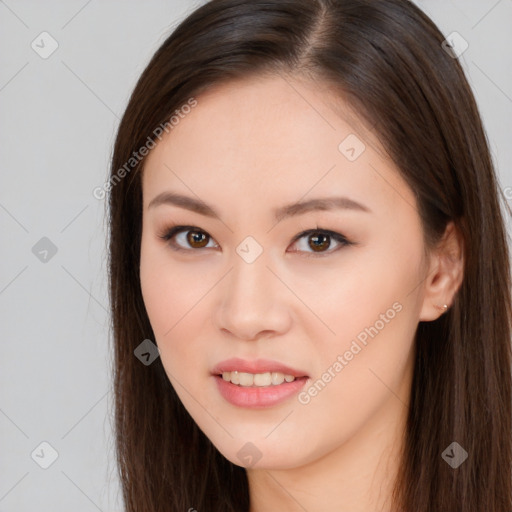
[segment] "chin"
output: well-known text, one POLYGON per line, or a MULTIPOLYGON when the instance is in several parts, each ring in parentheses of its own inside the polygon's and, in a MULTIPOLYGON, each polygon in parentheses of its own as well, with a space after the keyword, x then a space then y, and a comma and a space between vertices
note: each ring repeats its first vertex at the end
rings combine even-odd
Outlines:
POLYGON ((308 458, 314 459, 314 454, 309 454, 310 458, 305 454, 299 454, 296 450, 297 443, 292 439, 288 439, 288 442, 283 442, 283 439, 276 435, 274 439, 261 439, 261 429, 260 433, 252 438, 248 436, 238 436, 234 433, 234 439, 227 436, 221 441, 217 443, 215 439, 210 438, 212 442, 220 453, 228 460, 235 465, 249 469, 265 469, 269 470, 288 469, 298 467, 308 462, 308 458))

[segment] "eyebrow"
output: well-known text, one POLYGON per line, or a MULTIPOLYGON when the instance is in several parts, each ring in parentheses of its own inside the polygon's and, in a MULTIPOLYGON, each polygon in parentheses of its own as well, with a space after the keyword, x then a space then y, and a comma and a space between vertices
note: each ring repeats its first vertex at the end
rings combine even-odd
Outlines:
MULTIPOLYGON (((341 197, 328 197, 311 199, 306 201, 301 201, 277 208, 273 212, 276 220, 280 221, 286 218, 302 214, 313 211, 325 211, 339 209, 353 210, 371 213, 370 209, 362 204, 347 197, 341 197)), ((148 208, 149 209, 165 204, 178 206, 205 216, 211 217, 220 220, 220 215, 213 207, 202 201, 195 198, 172 192, 168 191, 159 194, 150 201, 148 208)))

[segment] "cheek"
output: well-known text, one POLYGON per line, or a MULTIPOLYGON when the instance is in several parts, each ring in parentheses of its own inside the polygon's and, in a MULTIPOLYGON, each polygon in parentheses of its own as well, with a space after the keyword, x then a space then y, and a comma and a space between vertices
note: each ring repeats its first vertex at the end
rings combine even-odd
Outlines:
POLYGON ((179 262, 158 244, 145 243, 143 238, 141 254, 140 274, 141 288, 144 303, 155 338, 155 342, 159 348, 163 364, 170 377, 174 375, 186 374, 185 370, 193 368, 204 355, 199 343, 194 343, 195 336, 204 326, 208 312, 206 295, 218 279, 211 270, 207 272, 201 271, 202 265, 179 262))
POLYGON ((187 293, 190 293, 190 288, 183 287, 182 276, 167 263, 164 252, 154 244, 146 242, 143 235, 141 247, 140 278, 142 295, 149 320, 159 348, 161 352, 162 360, 165 360, 166 340, 172 339, 180 318, 184 315, 184 305, 187 293))
MULTIPOLYGON (((393 246, 386 250, 362 251, 356 266, 330 273, 331 278, 319 276, 317 292, 310 294, 312 308, 331 330, 324 335, 318 336, 318 320, 309 322, 310 330, 308 338, 313 341, 309 349, 318 356, 314 378, 319 381, 301 403, 307 402, 316 403, 313 407, 329 407, 329 403, 342 403, 346 409, 364 417, 390 394, 390 390, 400 390, 405 374, 411 365, 411 359, 418 319, 418 293, 421 271, 421 243, 415 244, 411 241, 410 245, 393 246)), ((402 389, 403 401, 407 390, 402 389)))
POLYGON ((141 248, 140 277, 142 294, 147 312, 156 337, 161 338, 171 333, 174 328, 197 300, 199 295, 208 288, 203 280, 191 278, 190 272, 184 271, 184 267, 173 262, 166 248, 145 238, 143 234, 141 248))
POLYGON ((324 265, 315 269, 311 266, 310 270, 289 277, 287 282, 296 282, 294 289, 298 296, 304 299, 311 312, 304 315, 303 320, 307 318, 308 338, 314 340, 322 346, 322 353, 331 353, 350 348, 350 341, 358 336, 364 341, 366 331, 376 324, 378 332, 390 331, 390 324, 399 325, 403 317, 415 314, 418 286, 421 281, 421 263, 422 245, 413 241, 408 244, 398 242, 394 244, 375 244, 374 248, 367 247, 354 250, 336 265, 324 265), (309 274, 310 278, 305 280, 303 276, 309 274), (401 313, 397 314, 396 308, 402 309, 401 313))
POLYGON ((298 402, 295 408, 295 424, 283 425, 282 438, 296 439, 298 435, 315 448, 308 456, 312 458, 327 452, 356 435, 374 418, 379 422, 393 422, 395 415, 407 407, 414 353, 414 336, 417 324, 413 297, 404 297, 403 290, 410 291, 404 282, 394 281, 391 287, 387 284, 382 288, 369 286, 374 281, 369 278, 368 282, 359 280, 356 287, 350 289, 350 301, 344 298, 331 308, 330 326, 337 334, 313 338, 315 342, 310 349, 316 356, 315 372, 310 383, 298 397, 298 402), (296 425, 309 425, 306 429, 299 430, 296 425))

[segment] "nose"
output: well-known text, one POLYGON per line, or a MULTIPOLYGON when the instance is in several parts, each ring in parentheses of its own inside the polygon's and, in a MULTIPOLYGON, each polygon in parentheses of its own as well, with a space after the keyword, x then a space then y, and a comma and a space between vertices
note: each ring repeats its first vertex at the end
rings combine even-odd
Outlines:
POLYGON ((270 268, 267 259, 262 256, 252 263, 248 263, 235 254, 232 269, 222 281, 217 289, 218 297, 215 303, 214 319, 218 328, 231 334, 233 338, 241 340, 254 340, 281 335, 290 328, 291 320, 289 301, 293 300, 293 295, 276 275, 276 271, 270 268))

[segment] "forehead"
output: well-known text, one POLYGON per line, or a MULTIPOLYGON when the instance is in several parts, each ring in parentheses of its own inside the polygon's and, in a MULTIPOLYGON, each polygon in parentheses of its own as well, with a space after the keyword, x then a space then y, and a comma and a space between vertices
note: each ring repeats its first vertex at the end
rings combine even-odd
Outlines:
POLYGON ((280 162, 299 165, 306 160, 314 162, 320 159, 336 159, 339 154, 338 146, 340 141, 355 130, 349 124, 333 112, 326 101, 329 91, 325 88, 320 90, 318 85, 279 76, 267 76, 229 82, 204 93, 197 98, 197 106, 178 123, 166 137, 169 141, 169 146, 174 146, 181 157, 194 160, 197 148, 202 150, 201 158, 207 152, 215 163, 226 170, 240 161, 240 168, 236 169, 237 173, 248 167, 247 156, 253 157, 253 166, 261 173, 267 168, 271 171, 279 166, 280 162))
POLYGON ((362 129, 362 124, 347 104, 331 90, 321 84, 277 76, 268 76, 225 83, 197 96, 197 105, 186 114, 149 154, 145 163, 143 182, 145 206, 165 185, 182 192, 194 193, 200 197, 217 196, 216 200, 221 206, 223 201, 266 202, 282 203, 296 201, 304 195, 353 194, 356 201, 374 193, 381 196, 374 199, 378 202, 385 203, 382 186, 388 187, 388 202, 397 191, 401 197, 407 192, 394 166, 371 133, 362 129), (356 152, 362 151, 358 158, 353 159, 352 145, 356 152))

